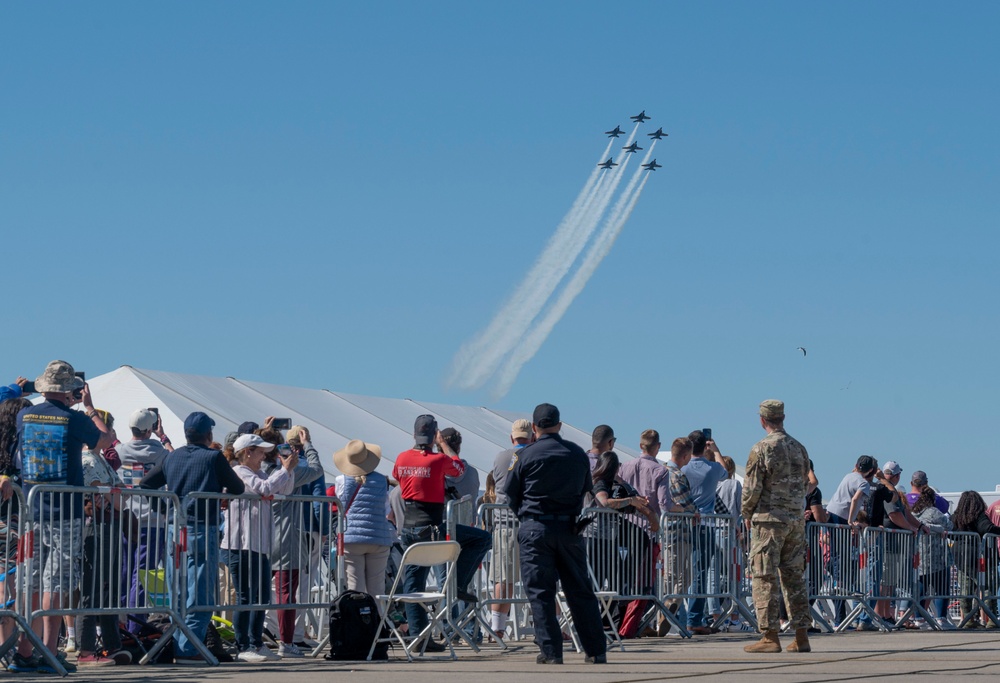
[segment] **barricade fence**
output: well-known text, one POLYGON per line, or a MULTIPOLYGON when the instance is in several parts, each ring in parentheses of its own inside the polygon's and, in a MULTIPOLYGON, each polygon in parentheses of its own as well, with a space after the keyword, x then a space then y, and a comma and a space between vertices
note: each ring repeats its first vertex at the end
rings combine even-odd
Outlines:
POLYGON ((745 556, 737 519, 730 515, 682 513, 665 513, 661 515, 659 536, 663 554, 660 587, 662 600, 671 612, 678 612, 683 605, 693 626, 717 626, 732 615, 738 614, 752 624, 756 624, 755 615, 748 605, 744 580, 745 556), (718 609, 719 619, 710 619, 709 602, 714 609, 718 609))
POLYGON ((22 518, 25 532, 22 543, 24 549, 22 614, 29 623, 41 617, 81 616, 81 651, 96 651, 96 624, 101 623, 105 649, 119 649, 120 641, 117 625, 121 619, 137 634, 151 613, 163 613, 171 619, 165 636, 142 658, 144 663, 152 660, 177 628, 186 634, 203 656, 212 656, 183 622, 178 595, 177 573, 162 565, 164 530, 178 527, 179 503, 176 495, 163 491, 101 487, 76 487, 43 484, 31 486, 22 518))
MULTIPOLYGON (((295 611, 311 614, 319 652, 325 645, 326 609, 344 587, 343 524, 337 497, 191 494, 182 501, 168 491, 35 484, 26 498, 18 487, 0 507, 0 657, 9 651, 23 633, 58 672, 59 663, 27 626, 36 618, 72 615, 91 618, 112 617, 137 630, 154 613, 168 615, 173 630, 183 631, 209 662, 214 660, 186 623, 192 615, 233 615, 237 645, 265 609, 277 611, 277 623, 271 630, 290 643, 295 611)), ((970 533, 920 534, 906 531, 812 523, 806 526, 807 557, 806 572, 814 620, 829 631, 840 631, 865 614, 881 629, 893 628, 888 616, 923 617, 933 628, 960 626, 982 613, 995 622, 1000 576, 1000 537, 970 533), (958 623, 948 621, 948 606, 957 603, 962 607, 958 623)), ((753 624, 752 601, 748 602, 745 544, 737 520, 727 515, 662 514, 656 530, 638 517, 603 507, 583 511, 594 520, 583 532, 595 590, 609 592, 621 603, 643 603, 643 624, 660 614, 683 635, 689 635, 675 614, 682 604, 688 613, 707 614, 704 601, 717 598, 725 615, 737 612, 753 624)), ((457 523, 470 523, 491 532, 494 546, 477 579, 478 606, 469 606, 451 626, 489 629, 489 610, 496 605, 522 606, 527 602, 521 582, 516 517, 505 505, 475 505, 471 498, 448 503, 446 533, 454 538, 457 523)), ((515 639, 526 629, 529 610, 522 609, 524 620, 514 620, 515 639)), ((142 661, 149 662, 169 639, 164 636, 142 661)))
POLYGON ((179 587, 185 615, 196 613, 232 613, 236 644, 241 650, 257 644, 267 610, 276 610, 272 631, 281 643, 294 644, 297 614, 302 611, 313 627, 313 637, 321 644, 311 653, 316 656, 325 645, 326 611, 334 598, 342 591, 344 562, 337 562, 336 577, 331 580, 328 536, 336 534, 338 551, 342 556, 343 520, 337 512, 339 500, 326 496, 193 493, 184 498, 187 578, 179 587))

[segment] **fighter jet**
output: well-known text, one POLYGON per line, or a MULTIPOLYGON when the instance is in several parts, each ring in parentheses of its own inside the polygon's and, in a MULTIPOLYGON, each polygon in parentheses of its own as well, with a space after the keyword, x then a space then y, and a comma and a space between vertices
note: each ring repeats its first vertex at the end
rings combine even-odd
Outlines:
POLYGON ((616 138, 624 133, 620 128, 620 126, 616 126, 616 128, 610 131, 606 131, 608 132, 604 133, 610 137, 616 138))
POLYGON ((610 158, 606 161, 598 164, 598 167, 608 170, 612 167, 618 165, 617 163, 613 162, 613 158, 608 157, 610 158))
POLYGON ((627 153, 635 153, 639 150, 642 150, 643 148, 637 146, 637 142, 633 142, 631 145, 621 148, 627 153))
POLYGON ((645 115, 644 109, 640 114, 635 116, 631 116, 630 119, 635 122, 640 123, 645 122, 643 121, 648 120, 652 117, 645 115))
POLYGON ((663 137, 668 136, 668 134, 664 133, 661 126, 656 132, 647 134, 650 137, 659 140, 663 137))
POLYGON ((653 159, 650 163, 641 165, 644 170, 650 171, 654 171, 658 168, 662 167, 662 165, 657 164, 656 159, 653 159))

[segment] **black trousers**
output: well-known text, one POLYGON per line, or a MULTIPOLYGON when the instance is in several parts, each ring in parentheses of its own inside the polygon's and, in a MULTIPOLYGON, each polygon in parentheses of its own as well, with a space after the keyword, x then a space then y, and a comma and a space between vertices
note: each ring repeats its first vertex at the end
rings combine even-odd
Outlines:
POLYGON ((557 581, 560 581, 583 648, 589 657, 606 654, 606 642, 599 607, 588 572, 584 539, 574 532, 574 522, 543 522, 526 519, 521 524, 518 533, 522 581, 531 607, 535 631, 535 639, 545 657, 563 657, 563 641, 556 611, 557 581))

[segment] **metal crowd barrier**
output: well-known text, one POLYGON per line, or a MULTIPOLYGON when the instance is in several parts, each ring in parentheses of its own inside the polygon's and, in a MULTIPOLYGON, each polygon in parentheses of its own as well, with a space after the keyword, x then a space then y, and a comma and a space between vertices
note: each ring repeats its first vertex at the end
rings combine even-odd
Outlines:
MULTIPOLYGON (((969 532, 951 532, 946 535, 936 534, 921 534, 917 540, 918 553, 917 570, 918 587, 925 619, 932 628, 941 630, 949 620, 948 605, 954 601, 978 602, 979 598, 972 590, 978 582, 969 582, 965 588, 960 577, 961 566, 968 564, 969 570, 978 575, 981 555, 980 550, 981 540, 977 533, 969 532)), ((959 619, 959 627, 972 616, 967 616, 959 619)))
MULTIPOLYGON (((190 580, 181 583, 181 614, 234 612, 236 621, 253 618, 253 613, 276 609, 279 631, 294 630, 296 611, 319 611, 320 618, 313 621, 325 626, 324 614, 344 586, 344 562, 337 561, 336 581, 329 582, 329 557, 324 555, 323 531, 336 535, 338 560, 343 557, 343 519, 336 511, 340 502, 336 497, 301 495, 264 497, 254 494, 199 493, 190 494, 184 498, 188 528, 185 558, 188 567, 210 565, 219 578, 209 586, 208 594, 189 602, 186 594, 190 580), (218 535, 199 533, 196 540, 192 539, 191 525, 215 518, 221 511, 218 535), (300 590, 300 580, 308 580, 307 590, 300 590), (319 555, 319 567, 312 566, 319 555)), ((317 657, 328 642, 328 633, 315 633, 319 644, 310 654, 317 657)))
POLYGON ((21 612, 28 623, 37 618, 59 616, 125 616, 141 622, 143 614, 162 613, 170 617, 170 625, 162 638, 142 657, 141 663, 152 662, 177 629, 182 630, 208 662, 215 661, 206 647, 184 624, 178 599, 179 572, 137 564, 135 549, 142 538, 158 537, 160 519, 177 528, 181 514, 178 498, 170 492, 106 487, 74 487, 62 485, 33 485, 28 494, 25 521, 23 578, 19 584, 25 595, 21 612), (141 604, 135 599, 138 594, 132 580, 141 582, 145 597, 141 604), (145 510, 147 514, 137 516, 133 510, 145 510))
MULTIPOLYGON (((723 605, 720 622, 737 612, 751 624, 756 624, 756 616, 746 602, 743 584, 743 553, 736 527, 736 520, 730 515, 701 515, 697 518, 693 513, 664 513, 661 517, 660 537, 663 550, 662 575, 662 602, 675 612, 684 599, 689 611, 694 604, 694 600, 718 599, 723 605), (713 567, 718 578, 714 586, 709 581, 709 571, 713 567)), ((707 613, 707 604, 702 608, 707 613)))
POLYGON ((510 621, 514 639, 519 640, 530 616, 530 609, 525 607, 529 602, 524 592, 520 571, 520 555, 517 537, 519 522, 510 507, 505 504, 481 504, 478 510, 479 527, 492 533, 493 546, 487 557, 486 579, 484 589, 479 592, 487 597, 487 605, 507 605, 511 611, 510 621))
POLYGON ((1000 536, 988 534, 982 538, 982 545, 980 571, 981 605, 989 619, 1000 627, 1000 614, 997 607, 1000 596, 1000 536))
POLYGON ((67 674, 53 652, 47 649, 41 639, 32 630, 26 612, 27 597, 32 595, 26 586, 26 557, 32 548, 32 534, 25 531, 31 527, 31 519, 22 490, 13 484, 10 498, 0 504, 0 558, 2 573, 0 585, 0 658, 5 657, 17 644, 19 637, 23 634, 51 667, 62 675, 67 674))
MULTIPOLYGON (((457 586, 453 584, 446 586, 448 616, 445 621, 455 634, 467 643, 476 652, 480 651, 473 633, 486 631, 503 650, 508 647, 490 625, 488 612, 484 615, 478 603, 466 604, 462 610, 455 608, 460 602, 457 596, 457 586)), ((462 525, 475 527, 478 520, 474 497, 467 495, 458 500, 447 501, 445 512, 446 540, 457 540, 457 525, 462 525)), ((477 597, 481 598, 489 592, 484 591, 481 570, 475 576, 471 589, 477 597)))
POLYGON ((844 631, 861 613, 867 613, 875 623, 885 626, 867 602, 870 579, 868 568, 869 560, 866 538, 862 530, 850 526, 809 522, 806 526, 807 554, 807 577, 809 585, 809 596, 814 621, 827 631, 844 631), (821 606, 830 606, 829 613, 822 613, 821 606))

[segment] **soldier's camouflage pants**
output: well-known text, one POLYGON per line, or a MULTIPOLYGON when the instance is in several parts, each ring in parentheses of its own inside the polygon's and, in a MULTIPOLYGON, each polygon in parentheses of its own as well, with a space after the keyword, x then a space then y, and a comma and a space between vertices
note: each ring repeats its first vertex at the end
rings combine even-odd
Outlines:
POLYGON ((760 631, 776 630, 780 629, 779 600, 783 593, 792 628, 807 628, 811 623, 806 582, 804 578, 806 548, 804 522, 792 523, 754 522, 751 531, 750 568, 752 572, 752 594, 760 631))

